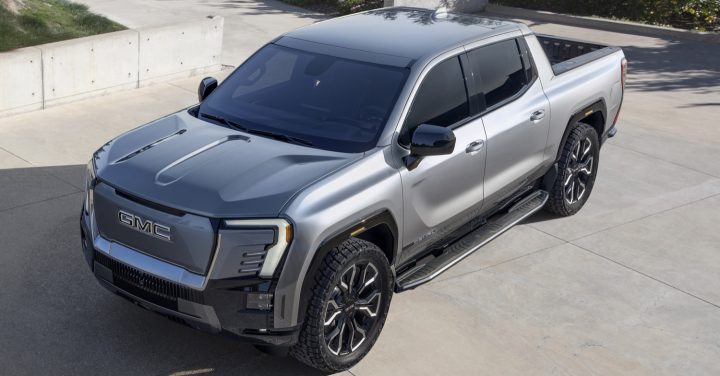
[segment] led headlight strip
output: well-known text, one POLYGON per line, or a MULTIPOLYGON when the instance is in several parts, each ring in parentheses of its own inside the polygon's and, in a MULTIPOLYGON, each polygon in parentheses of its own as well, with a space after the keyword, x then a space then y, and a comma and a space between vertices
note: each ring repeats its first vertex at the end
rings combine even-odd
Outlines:
POLYGON ((94 208, 94 194, 93 190, 95 185, 96 177, 95 166, 93 157, 88 163, 86 167, 86 177, 85 194, 85 198, 84 209, 86 214, 91 214, 94 208))
POLYGON ((292 239, 293 233, 292 225, 282 218, 277 219, 227 220, 223 221, 226 226, 232 228, 271 227, 275 228, 277 235, 277 241, 267 251, 263 265, 260 271, 259 276, 263 278, 271 278, 274 274, 277 267, 280 262, 287 247, 292 239))

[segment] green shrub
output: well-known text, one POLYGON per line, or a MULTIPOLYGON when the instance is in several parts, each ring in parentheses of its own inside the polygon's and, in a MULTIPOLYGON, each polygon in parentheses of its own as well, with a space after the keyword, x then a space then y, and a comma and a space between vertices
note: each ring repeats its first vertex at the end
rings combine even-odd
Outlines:
POLYGON ((64 0, 24 0, 24 8, 20 9, 19 14, 12 13, 4 7, 0 5, 0 51, 5 51, 17 48, 115 31, 126 29, 123 26, 98 15, 91 13, 85 5, 74 3, 64 0))
POLYGON ((707 30, 715 30, 720 28, 720 0, 610 0, 581 2, 573 0, 498 0, 493 2, 500 4, 524 8, 587 16, 591 15, 644 22, 653 24, 666 25, 688 29, 707 30))
POLYGON ((338 0, 338 9, 341 14, 348 14, 378 8, 383 6, 384 0, 338 0))
POLYGON ((336 8, 338 0, 282 0, 283 2, 294 5, 302 7, 312 7, 319 6, 336 8))
POLYGON ((284 2, 303 7, 326 7, 334 10, 341 14, 348 14, 382 7, 384 2, 383 0, 283 0, 284 2))

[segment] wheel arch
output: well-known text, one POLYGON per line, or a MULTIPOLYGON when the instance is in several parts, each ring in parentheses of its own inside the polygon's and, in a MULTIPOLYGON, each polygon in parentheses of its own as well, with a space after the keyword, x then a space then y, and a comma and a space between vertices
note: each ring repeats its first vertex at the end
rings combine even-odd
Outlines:
POLYGON ((385 210, 345 228, 345 229, 323 240, 314 255, 312 261, 303 278, 298 310, 298 323, 304 322, 307 309, 314 285, 314 276, 328 253, 339 244, 353 237, 365 240, 374 244, 380 248, 386 256, 394 274, 394 263, 397 258, 398 246, 398 228, 396 220, 388 210, 385 210))
POLYGON ((557 151, 555 162, 559 161, 562 153, 563 147, 574 125, 579 122, 585 123, 593 127, 596 131, 598 135, 598 139, 602 139, 602 135, 604 134, 607 120, 607 107, 603 98, 579 110, 570 118, 567 124, 557 151))

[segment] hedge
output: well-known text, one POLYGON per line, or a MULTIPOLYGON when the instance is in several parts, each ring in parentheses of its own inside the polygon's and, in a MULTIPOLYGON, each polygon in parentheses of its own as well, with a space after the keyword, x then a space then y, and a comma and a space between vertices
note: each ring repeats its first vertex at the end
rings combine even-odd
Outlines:
POLYGON ((341 14, 348 14, 382 7, 384 2, 383 0, 282 0, 287 3, 304 7, 317 7, 334 9, 341 14))
MULTIPOLYGON (((595 16, 636 21, 659 25, 667 25, 680 28, 707 31, 720 31, 720 0, 613 0, 591 1, 563 0, 493 0, 492 3, 523 8, 586 16, 595 16)), ((383 0, 284 0, 285 2, 301 6, 312 7, 318 7, 334 10, 341 14, 353 13, 383 6, 383 0)))
POLYGON ((592 1, 562 0, 497 0, 492 2, 499 4, 523 8, 586 16, 596 16, 636 21, 660 25, 667 25, 680 28, 707 31, 720 31, 720 0, 614 0, 592 1))

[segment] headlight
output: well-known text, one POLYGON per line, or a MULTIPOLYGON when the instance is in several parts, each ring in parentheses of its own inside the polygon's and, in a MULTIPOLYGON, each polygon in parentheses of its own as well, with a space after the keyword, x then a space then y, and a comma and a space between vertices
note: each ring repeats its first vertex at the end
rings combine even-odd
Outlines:
POLYGON ((96 174, 94 162, 94 156, 88 163, 86 167, 85 196, 84 209, 86 214, 92 213, 94 206, 94 195, 93 191, 96 181, 96 174))
POLYGON ((274 228, 276 235, 276 241, 267 251, 260 271, 259 276, 263 278, 270 278, 274 275, 275 271, 283 256, 293 236, 293 230, 292 225, 283 219, 256 219, 254 220, 225 220, 224 223, 228 228, 274 228))

